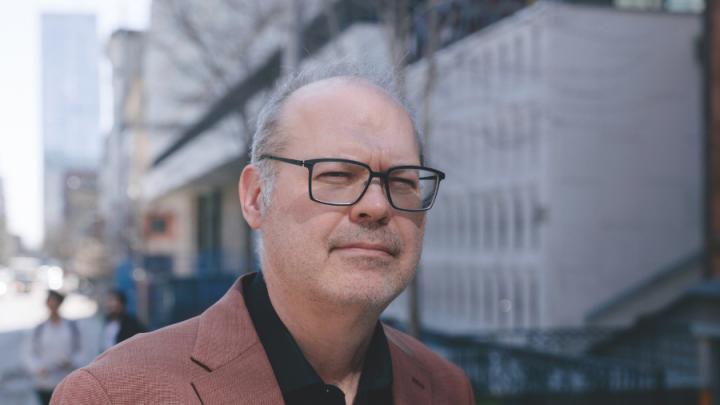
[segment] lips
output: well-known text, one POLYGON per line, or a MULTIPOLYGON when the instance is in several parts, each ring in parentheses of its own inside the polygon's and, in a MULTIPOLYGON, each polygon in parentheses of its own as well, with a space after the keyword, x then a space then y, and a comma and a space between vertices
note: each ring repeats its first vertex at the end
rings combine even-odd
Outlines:
POLYGON ((389 255, 392 257, 399 257, 403 250, 403 241, 399 236, 390 230, 385 228, 373 229, 356 228, 350 229, 340 229, 328 238, 328 253, 336 250, 351 253, 371 255, 389 255))
POLYGON ((361 242, 357 242, 353 243, 343 244, 335 247, 333 250, 353 250, 355 249, 360 250, 364 250, 374 252, 384 253, 393 256, 395 256, 393 249, 387 246, 382 244, 361 242))

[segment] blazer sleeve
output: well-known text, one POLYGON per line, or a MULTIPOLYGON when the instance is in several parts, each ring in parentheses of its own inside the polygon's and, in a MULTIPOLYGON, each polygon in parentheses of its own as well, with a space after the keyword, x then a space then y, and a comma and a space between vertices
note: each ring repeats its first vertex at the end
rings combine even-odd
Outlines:
POLYGON ((80 368, 67 376, 55 389, 52 396, 50 404, 53 405, 110 405, 111 402, 105 390, 97 379, 89 372, 80 368))

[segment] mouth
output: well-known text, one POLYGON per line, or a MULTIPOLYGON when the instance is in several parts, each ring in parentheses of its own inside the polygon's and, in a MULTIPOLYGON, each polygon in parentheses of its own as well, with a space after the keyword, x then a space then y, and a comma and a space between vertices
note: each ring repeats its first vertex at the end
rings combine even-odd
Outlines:
POLYGON ((366 254, 388 256, 394 256, 397 254, 390 247, 380 244, 359 242, 355 243, 344 244, 339 246, 334 247, 331 251, 338 251, 351 253, 366 254))

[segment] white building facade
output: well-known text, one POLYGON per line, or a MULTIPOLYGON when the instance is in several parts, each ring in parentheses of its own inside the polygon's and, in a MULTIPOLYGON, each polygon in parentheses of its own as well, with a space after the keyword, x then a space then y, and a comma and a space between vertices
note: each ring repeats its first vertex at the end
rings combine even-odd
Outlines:
MULTIPOLYGON (((425 328, 469 333, 503 329, 580 326, 589 310, 662 268, 701 250, 701 122, 700 63, 692 53, 701 28, 699 16, 619 11, 615 9, 540 3, 438 52, 437 59, 439 75, 432 98, 432 128, 427 147, 431 163, 447 172, 437 206, 430 212, 422 270, 422 311, 425 328)), ((409 69, 408 89, 421 89, 425 67, 422 61, 409 69)), ((402 314, 396 305, 392 315, 402 314)), ((412 96, 419 106, 420 94, 412 96)))

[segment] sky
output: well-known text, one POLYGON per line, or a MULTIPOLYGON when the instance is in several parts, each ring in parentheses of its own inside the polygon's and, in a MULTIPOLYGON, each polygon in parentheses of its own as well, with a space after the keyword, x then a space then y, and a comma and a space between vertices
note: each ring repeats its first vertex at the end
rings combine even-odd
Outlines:
MULTIPOLYGON (((106 38, 116 28, 144 29, 149 21, 150 0, 0 0, 0 54, 2 58, 0 65, 0 176, 3 180, 9 229, 13 233, 19 235, 27 246, 37 248, 41 243, 43 218, 41 124, 41 106, 40 15, 44 12, 93 13, 97 15, 99 49, 103 50, 106 38)), ((110 67, 103 55, 97 55, 100 59, 101 115, 98 137, 112 126, 110 67)))

